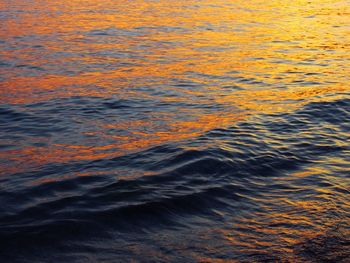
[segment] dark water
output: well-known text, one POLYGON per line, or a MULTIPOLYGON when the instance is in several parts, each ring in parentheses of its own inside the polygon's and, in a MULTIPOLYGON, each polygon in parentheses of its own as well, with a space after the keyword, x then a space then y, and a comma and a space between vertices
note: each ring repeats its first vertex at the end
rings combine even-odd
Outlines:
POLYGON ((348 1, 229 1, 225 0, 213 1, 91 1, 0 1, 0 241, 0 262, 350 262, 350 74, 350 6, 348 1))

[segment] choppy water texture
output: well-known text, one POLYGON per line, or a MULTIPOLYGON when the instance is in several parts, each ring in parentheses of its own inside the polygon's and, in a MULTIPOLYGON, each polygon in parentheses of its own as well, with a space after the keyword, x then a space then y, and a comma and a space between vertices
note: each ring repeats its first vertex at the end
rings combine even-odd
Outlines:
POLYGON ((51 0, 0 0, 0 208, 0 262, 350 262, 350 95, 350 2, 341 0, 253 1, 111 0, 107 1, 51 0))

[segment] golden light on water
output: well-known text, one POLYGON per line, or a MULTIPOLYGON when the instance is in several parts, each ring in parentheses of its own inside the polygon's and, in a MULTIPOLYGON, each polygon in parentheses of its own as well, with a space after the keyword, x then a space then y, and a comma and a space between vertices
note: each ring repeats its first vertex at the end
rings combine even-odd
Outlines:
MULTIPOLYGON (((0 159, 8 161, 1 163, 0 175, 13 174, 37 170, 50 164, 83 162, 117 158, 169 143, 186 142, 217 129, 229 129, 245 122, 254 122, 275 115, 293 113, 314 102, 329 102, 347 98, 350 90, 350 6, 348 1, 313 0, 231 1, 224 0, 178 1, 167 0, 157 1, 115 1, 77 0, 16 2, 13 6, 0 1, 0 10, 22 10, 25 14, 18 18, 9 16, 0 30, 0 39, 7 47, 1 51, 0 101, 4 105, 12 105, 22 113, 34 112, 41 107, 42 120, 54 112, 64 124, 72 123, 72 139, 66 135, 57 138, 49 132, 43 136, 34 135, 25 141, 20 138, 17 146, 0 150, 0 159), (47 12, 36 13, 44 7, 47 12)), ((318 215, 337 209, 337 205, 330 201, 331 193, 316 185, 313 189, 321 200, 296 200, 280 195, 278 191, 265 192, 254 201, 268 207, 263 200, 274 200, 276 205, 286 209, 267 213, 251 212, 255 217, 242 215, 238 223, 232 222, 228 227, 213 230, 221 241, 232 247, 241 247, 249 253, 255 253, 256 247, 270 247, 271 240, 254 239, 258 236, 278 236, 278 231, 285 231, 278 242, 286 244, 285 253, 292 253, 290 245, 298 243, 300 235, 311 237, 316 231, 325 232, 338 219, 318 219, 318 215), (301 215, 308 210, 312 216, 301 215)), ((287 185, 302 179, 322 174, 331 182, 338 179, 331 176, 333 170, 320 162, 311 167, 305 167, 289 172, 287 185)), ((119 180, 131 181, 142 176, 153 176, 151 171, 136 172, 126 171, 119 180)), ((266 129, 265 144, 273 144, 273 140, 287 140, 266 129)), ((203 257, 193 253, 193 257, 200 262, 225 262, 225 259, 203 257)), ((229 150, 228 141, 211 140, 212 147, 229 150)), ((66 177, 109 173, 105 171, 80 171, 66 177)), ((59 179, 53 177, 34 180, 33 185, 54 182, 59 179)), ((343 159, 327 155, 326 161, 344 166, 343 159)), ((342 137, 347 137, 329 123, 322 127, 342 137)), ((259 143, 260 137, 252 131, 247 131, 255 140, 259 143)), ((341 148, 347 143, 337 139, 336 144, 341 148)), ((347 183, 337 182, 346 193, 347 183)), ((345 207, 350 204, 344 197, 345 207)))
MULTIPOLYGON (((348 91, 347 80, 343 77, 350 66, 343 63, 350 60, 348 23, 350 25, 349 7, 343 2, 323 1, 294 1, 290 3, 283 1, 233 1, 201 1, 200 5, 185 7, 182 1, 176 3, 135 1, 123 1, 119 4, 120 14, 110 14, 102 12, 109 6, 113 9, 113 2, 101 4, 95 1, 85 1, 84 5, 95 12, 80 12, 80 1, 67 1, 44 3, 51 14, 39 17, 29 14, 22 21, 10 20, 0 35, 5 40, 15 36, 25 36, 29 31, 33 35, 55 34, 57 39, 41 43, 45 48, 45 54, 36 54, 35 47, 27 46, 21 47, 20 39, 17 43, 21 49, 3 50, 0 54, 7 59, 16 58, 38 66, 53 63, 71 63, 76 66, 77 72, 47 73, 43 72, 32 76, 17 76, 16 70, 8 73, 13 76, 1 82, 0 95, 4 103, 35 103, 57 98, 68 98, 73 96, 114 97, 125 98, 129 97, 156 98, 161 101, 173 103, 214 103, 223 105, 222 111, 205 113, 201 110, 189 112, 180 108, 177 114, 166 114, 152 113, 154 120, 161 119, 163 124, 156 127, 152 121, 130 121, 125 125, 119 122, 106 124, 111 128, 117 127, 135 131, 127 136, 105 134, 106 123, 97 119, 94 124, 99 128, 89 133, 102 138, 109 137, 116 140, 114 144, 95 147, 61 145, 57 144, 45 149, 35 148, 24 148, 15 154, 5 151, 0 154, 19 156, 35 163, 51 162, 55 159, 90 159, 99 156, 114 156, 116 152, 105 153, 103 149, 120 148, 120 155, 127 150, 138 150, 169 141, 190 138, 212 129, 231 125, 254 113, 273 113, 291 110, 311 101, 327 100, 327 94, 341 93, 348 91), (131 65, 111 70, 91 70, 84 72, 78 68, 88 64, 98 63, 108 65, 121 59, 102 55, 90 55, 116 50, 138 54, 139 48, 148 50, 146 59, 134 58, 126 59, 131 65), (85 42, 86 34, 102 28, 116 28, 121 31, 122 42, 112 40, 99 42, 99 36, 95 44, 85 42), (176 95, 170 97, 139 90, 134 87, 156 85, 176 95), (207 86, 201 89, 169 84, 171 78, 181 78, 185 81, 207 86), (137 35, 137 41, 127 34, 123 38, 123 31, 137 31, 137 28, 150 28, 137 35), (47 54, 65 52, 67 48, 70 55, 48 60, 47 54), (177 34, 172 31, 159 31, 159 27, 182 27, 177 34), (187 72, 197 72, 197 78, 187 72), (192 31, 196 27, 208 29, 192 31), (202 78, 199 73, 210 78, 202 78), (82 52, 86 53, 82 60, 82 52), (327 66, 331 60, 332 66, 327 66)), ((30 5, 23 5, 23 9, 33 10, 44 2, 39 1, 30 5)))

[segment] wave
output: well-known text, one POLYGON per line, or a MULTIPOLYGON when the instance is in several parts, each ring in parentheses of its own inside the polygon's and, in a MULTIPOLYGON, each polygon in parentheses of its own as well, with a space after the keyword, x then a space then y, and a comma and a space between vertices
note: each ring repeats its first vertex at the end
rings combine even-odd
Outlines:
MULTIPOLYGON (((272 200, 276 195, 280 196, 287 195, 292 192, 301 196, 318 197, 318 187, 325 186, 342 195, 350 193, 345 189, 326 181, 321 177, 311 178, 306 177, 296 181, 285 182, 283 179, 289 174, 319 162, 328 156, 336 155, 340 156, 349 151, 349 138, 350 100, 344 99, 339 101, 310 103, 303 108, 291 114, 262 115, 227 129, 215 129, 193 140, 163 145, 140 152, 110 159, 97 159, 93 161, 47 164, 40 171, 15 174, 9 179, 2 179, 1 204, 3 208, 0 218, 0 238, 7 241, 1 250, 6 253, 19 245, 28 248, 49 242, 51 246, 70 240, 83 240, 92 236, 108 239, 109 232, 129 233, 156 229, 185 227, 188 219, 194 217, 216 220, 224 220, 223 213, 234 213, 242 207, 256 209, 256 200, 263 204, 272 200), (54 174, 59 174, 55 181, 44 180, 50 178, 54 174), (82 172, 91 174, 88 176, 78 176, 82 172), (34 178, 40 183, 30 185, 34 178), (100 175, 96 171, 105 171, 100 175)), ((21 114, 9 113, 17 118, 21 114)), ((3 109, 2 113, 10 114, 3 109)))

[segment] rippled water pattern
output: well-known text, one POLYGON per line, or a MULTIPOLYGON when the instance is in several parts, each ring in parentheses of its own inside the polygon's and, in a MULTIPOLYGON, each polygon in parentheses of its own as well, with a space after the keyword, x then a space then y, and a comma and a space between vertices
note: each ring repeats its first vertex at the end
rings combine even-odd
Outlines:
POLYGON ((334 0, 210 1, 128 0, 50 0, 0 0, 0 220, 0 262, 350 262, 350 256, 350 95, 350 1, 334 0))

